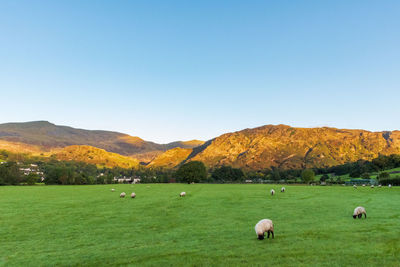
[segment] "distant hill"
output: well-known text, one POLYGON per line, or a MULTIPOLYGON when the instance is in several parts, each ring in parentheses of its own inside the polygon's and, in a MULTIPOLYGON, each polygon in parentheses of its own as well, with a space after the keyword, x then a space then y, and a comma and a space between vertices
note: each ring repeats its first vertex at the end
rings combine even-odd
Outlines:
MULTIPOLYGON (((134 157, 145 163, 149 163, 155 160, 158 163, 154 163, 150 165, 154 167, 160 163, 160 158, 156 158, 162 155, 167 149, 167 154, 161 157, 162 158, 166 157, 172 159, 170 160, 176 161, 177 159, 172 160, 174 159, 171 158, 172 154, 177 155, 178 154, 174 154, 178 151, 185 151, 183 150, 173 150, 176 148, 180 148, 189 150, 196 147, 203 145, 205 143, 204 141, 197 140, 193 140, 189 141, 178 141, 163 145, 164 150, 151 151, 142 153, 135 154, 134 157), (169 150, 176 151, 172 153, 168 152, 169 150)), ((165 162, 165 158, 161 161, 165 162)), ((181 158, 182 153, 181 155, 177 158, 181 158)))
POLYGON ((204 141, 196 140, 191 140, 189 141, 178 141, 167 144, 165 146, 166 149, 172 149, 177 147, 182 148, 193 148, 204 144, 205 143, 204 141))
POLYGON ((72 161, 70 160, 84 162, 110 168, 114 167, 129 168, 139 168, 139 160, 106 151, 105 150, 90 146, 85 145, 81 146, 73 145, 75 146, 69 146, 64 148, 60 151, 53 155, 59 160, 72 161))
POLYGON ((4 147, 10 150, 23 150, 41 152, 49 152, 73 145, 87 145, 103 149, 109 152, 117 153, 122 155, 134 157, 136 155, 147 153, 153 153, 154 157, 159 154, 169 149, 177 147, 190 148, 196 146, 202 141, 195 141, 183 142, 179 141, 168 144, 159 144, 147 141, 140 138, 121 133, 108 131, 88 130, 78 129, 66 126, 59 126, 46 121, 33 121, 35 122, 17 123, 12 123, 0 124, 0 148, 4 147))

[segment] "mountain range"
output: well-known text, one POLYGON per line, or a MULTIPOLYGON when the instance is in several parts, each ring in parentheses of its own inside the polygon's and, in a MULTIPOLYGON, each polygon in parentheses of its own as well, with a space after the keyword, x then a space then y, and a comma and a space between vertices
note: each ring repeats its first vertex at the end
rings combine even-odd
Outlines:
POLYGON ((10 123, 0 124, 0 140, 15 144, 24 144, 26 149, 44 152, 49 152, 69 146, 74 145, 85 145, 92 146, 103 149, 107 151, 116 153, 127 156, 141 155, 147 153, 159 153, 176 147, 189 148, 196 147, 204 142, 195 140, 185 142, 179 141, 166 144, 159 144, 152 142, 146 141, 140 138, 121 133, 109 131, 90 130, 78 129, 66 126, 59 126, 46 121, 33 121, 35 122, 17 123, 10 123))
POLYGON ((0 149, 23 153, 46 156, 52 155, 61 160, 71 160, 82 161, 110 167, 117 166, 128 168, 135 168, 141 164, 151 168, 165 168, 172 169, 186 162, 196 160, 202 161, 210 168, 225 165, 251 170, 259 170, 267 168, 276 167, 283 169, 295 169, 332 166, 349 162, 354 162, 361 159, 368 160, 375 158, 379 155, 400 154, 400 131, 394 131, 371 132, 364 130, 350 130, 325 127, 319 128, 296 128, 285 125, 267 125, 256 128, 227 133, 205 142, 197 140, 187 141, 179 141, 166 144, 159 144, 118 132, 85 130, 64 126, 59 126, 46 121, 36 121, 34 122, 0 124, 0 149))

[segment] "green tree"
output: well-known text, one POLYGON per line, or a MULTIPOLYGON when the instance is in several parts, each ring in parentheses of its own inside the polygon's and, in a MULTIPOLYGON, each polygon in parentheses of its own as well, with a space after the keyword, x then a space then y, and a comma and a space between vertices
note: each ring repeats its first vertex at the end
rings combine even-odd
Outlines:
POLYGON ((202 162, 198 161, 193 161, 191 162, 183 164, 185 165, 180 166, 176 173, 176 178, 177 176, 178 181, 183 182, 191 183, 194 182, 198 182, 206 180, 207 177, 207 173, 205 165, 202 162))
POLYGON ((74 177, 74 173, 72 169, 63 165, 59 165, 55 164, 57 165, 52 165, 48 167, 45 171, 46 176, 45 183, 48 184, 75 184, 74 177))
POLYGON ((230 166, 221 166, 223 167, 216 168, 212 173, 212 179, 219 182, 234 182, 243 181, 245 176, 242 170, 241 169, 233 168, 230 166))
POLYGON ((24 178, 25 182, 29 185, 34 185, 37 181, 38 183, 40 178, 37 174, 33 173, 30 173, 24 178))
POLYGON ((361 174, 359 170, 357 169, 353 170, 352 170, 349 175, 349 176, 353 178, 357 178, 361 176, 361 174))
POLYGON ((280 171, 277 169, 276 169, 272 171, 271 175, 271 179, 275 181, 277 181, 281 180, 281 178, 280 171))
POLYGON ((304 183, 309 183, 315 179, 315 174, 313 170, 309 169, 304 169, 301 175, 301 176, 304 183))
POLYGON ((111 184, 113 182, 113 178, 114 178, 112 174, 110 173, 109 172, 106 176, 105 181, 106 184, 111 184))
POLYGON ((86 183, 92 185, 92 184, 96 184, 96 178, 95 177, 90 175, 90 177, 89 175, 86 179, 86 183))
POLYGON ((16 162, 6 162, 8 163, 1 164, 0 167, 0 184, 7 185, 16 185, 20 183, 22 179, 22 177, 18 166, 16 162))

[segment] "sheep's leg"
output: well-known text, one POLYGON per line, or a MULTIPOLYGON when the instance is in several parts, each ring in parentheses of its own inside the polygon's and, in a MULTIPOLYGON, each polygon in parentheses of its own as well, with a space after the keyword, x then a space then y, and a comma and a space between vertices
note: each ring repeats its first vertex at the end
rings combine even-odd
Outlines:
POLYGON ((362 214, 360 214, 359 213, 358 218, 362 218, 362 214))
POLYGON ((365 214, 364 212, 365 220, 367 217, 366 212, 365 214))
POLYGON ((274 233, 275 232, 271 231, 272 235, 273 240, 274 238, 274 233))
POLYGON ((267 239, 268 238, 270 237, 270 231, 268 231, 267 239))

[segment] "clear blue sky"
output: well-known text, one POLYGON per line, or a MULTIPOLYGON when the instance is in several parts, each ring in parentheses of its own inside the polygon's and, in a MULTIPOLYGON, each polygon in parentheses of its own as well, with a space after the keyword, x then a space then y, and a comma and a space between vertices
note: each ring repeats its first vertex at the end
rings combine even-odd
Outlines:
POLYGON ((342 128, 361 128, 371 130, 391 130, 400 128, 400 1, 319 1, 139 1, 0 1, 0 123, 14 121, 47 120, 57 124, 89 129, 116 130, 157 142, 194 139, 208 139, 226 132, 269 124, 285 124, 302 127, 327 126, 342 128))

